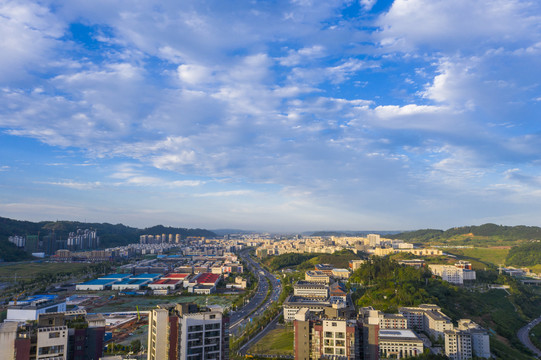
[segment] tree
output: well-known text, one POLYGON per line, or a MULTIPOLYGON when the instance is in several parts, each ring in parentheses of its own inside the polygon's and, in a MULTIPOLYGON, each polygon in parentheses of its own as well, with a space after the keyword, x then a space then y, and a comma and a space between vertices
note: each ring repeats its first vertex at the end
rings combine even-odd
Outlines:
POLYGON ((141 341, 138 339, 131 341, 130 345, 132 353, 138 353, 141 349, 141 341))

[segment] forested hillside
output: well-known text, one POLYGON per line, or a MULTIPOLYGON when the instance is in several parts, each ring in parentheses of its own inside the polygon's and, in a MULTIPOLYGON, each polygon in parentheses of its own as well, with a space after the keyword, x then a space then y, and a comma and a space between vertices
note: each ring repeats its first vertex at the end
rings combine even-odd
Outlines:
POLYGON ((531 242, 527 243, 511 248, 506 259, 506 264, 516 266, 531 266, 541 264, 541 241, 531 242))
POLYGON ((535 239, 541 239, 541 228, 536 226, 507 226, 488 223, 480 226, 467 226, 451 228, 447 230, 427 229, 408 232, 386 236, 395 239, 401 239, 412 242, 427 242, 458 245, 476 245, 480 246, 509 245, 514 245, 518 242, 535 239))

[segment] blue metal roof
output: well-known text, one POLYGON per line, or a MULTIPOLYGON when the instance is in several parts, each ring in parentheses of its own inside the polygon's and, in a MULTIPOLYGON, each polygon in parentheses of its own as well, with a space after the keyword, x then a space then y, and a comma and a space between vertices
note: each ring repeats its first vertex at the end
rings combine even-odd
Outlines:
POLYGON ((118 273, 114 274, 110 274, 103 276, 99 277, 99 279, 122 279, 127 278, 131 276, 131 274, 121 274, 118 273))

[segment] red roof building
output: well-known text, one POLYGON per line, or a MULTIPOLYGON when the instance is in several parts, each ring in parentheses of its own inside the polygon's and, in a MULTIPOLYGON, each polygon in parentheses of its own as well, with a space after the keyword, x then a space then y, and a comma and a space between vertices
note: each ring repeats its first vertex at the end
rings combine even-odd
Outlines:
POLYGON ((209 285, 216 285, 220 278, 220 274, 206 273, 202 273, 196 280, 198 284, 209 285))
POLYGON ((171 273, 162 277, 162 279, 173 279, 182 280, 186 278, 186 277, 190 275, 191 274, 183 273, 171 273))

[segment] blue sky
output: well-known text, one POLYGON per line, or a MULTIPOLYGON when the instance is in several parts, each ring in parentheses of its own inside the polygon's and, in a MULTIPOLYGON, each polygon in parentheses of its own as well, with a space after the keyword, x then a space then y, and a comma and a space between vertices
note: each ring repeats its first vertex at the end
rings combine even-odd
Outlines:
POLYGON ((31 220, 70 220, 121 223, 141 227, 158 224, 215 229, 227 227, 274 231, 295 231, 319 229, 396 229, 439 228, 484 223, 540 225, 541 205, 541 6, 537 1, 483 0, 310 1, 109 1, 5 1, 0 4, 0 216, 31 220))

